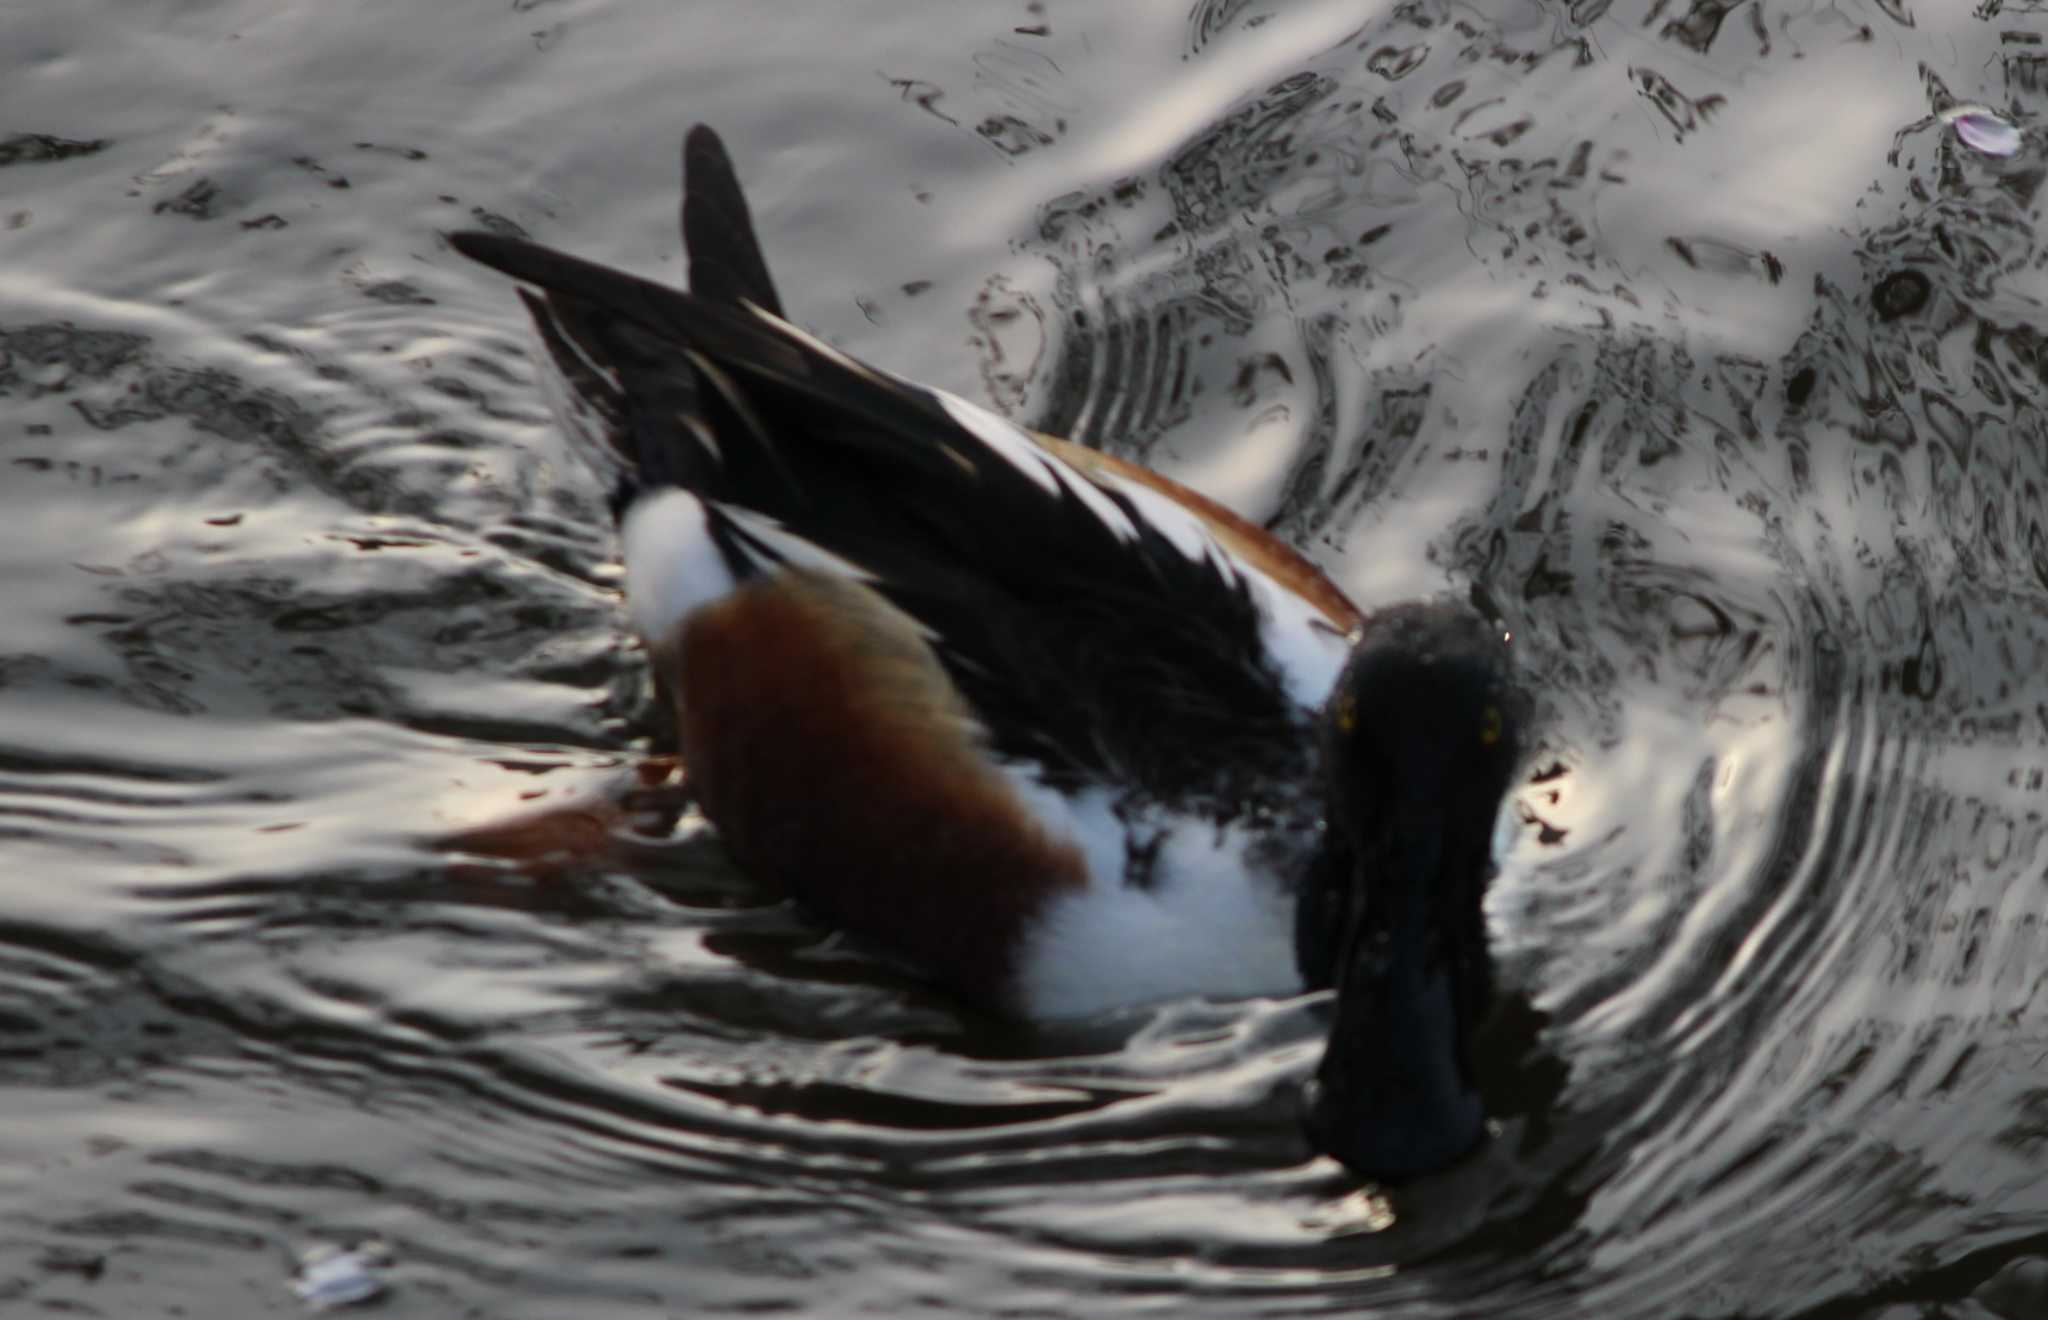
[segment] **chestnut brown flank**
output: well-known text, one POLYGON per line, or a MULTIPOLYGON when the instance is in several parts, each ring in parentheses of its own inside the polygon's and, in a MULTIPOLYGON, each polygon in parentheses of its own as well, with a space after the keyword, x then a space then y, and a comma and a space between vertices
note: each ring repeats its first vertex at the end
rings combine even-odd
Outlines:
POLYGON ((1157 473, 1082 445, 1036 432, 1033 438, 1059 459, 1084 472, 1109 472, 1160 493, 1201 518, 1224 546, 1306 600, 1341 632, 1348 633, 1362 625, 1363 615, 1318 567, 1285 543, 1215 501, 1157 473))
POLYGON ((982 756, 971 717, 912 623, 868 588, 846 579, 806 570, 788 570, 746 585, 689 616, 655 658, 673 662, 680 750, 699 801, 744 869, 783 886, 830 922, 885 943, 967 996, 1002 1007, 1020 929, 1059 890, 1085 884, 1085 864, 1074 846, 1048 837, 982 756))

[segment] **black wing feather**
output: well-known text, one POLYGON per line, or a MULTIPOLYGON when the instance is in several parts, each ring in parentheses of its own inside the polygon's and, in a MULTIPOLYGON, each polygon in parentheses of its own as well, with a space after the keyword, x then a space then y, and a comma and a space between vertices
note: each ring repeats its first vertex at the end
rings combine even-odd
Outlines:
POLYGON ((683 155, 685 188, 681 211, 681 226, 689 262, 689 281, 692 292, 711 301, 737 305, 743 300, 780 317, 784 311, 770 277, 746 201, 730 158, 719 136, 706 125, 696 125, 686 136, 683 155))
POLYGON ((1248 784, 1299 781, 1308 749, 1301 714, 1262 649, 1259 613, 1241 572, 1212 558, 1194 559, 1139 515, 1131 499, 1045 456, 1047 482, 965 429, 932 393, 856 363, 785 324, 730 163, 715 135, 700 126, 685 145, 690 187, 682 218, 694 289, 686 293, 518 240, 475 232, 451 235, 456 250, 544 291, 528 300, 548 350, 575 394, 593 410, 621 464, 621 508, 643 490, 677 484, 709 502, 752 510, 875 575, 875 585, 934 634, 936 651, 1001 753, 1038 762, 1056 785, 1123 780, 1160 799, 1239 797, 1248 784), (1083 482, 1119 508, 1138 532, 1129 538, 1098 516, 1069 484, 1083 482))

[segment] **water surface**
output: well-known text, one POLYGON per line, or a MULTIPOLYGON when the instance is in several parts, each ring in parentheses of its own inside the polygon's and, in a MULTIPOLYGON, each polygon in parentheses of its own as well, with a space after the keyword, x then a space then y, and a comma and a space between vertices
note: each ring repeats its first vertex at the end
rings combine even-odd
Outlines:
POLYGON ((2040 217, 2044 32, 2036 6, 1864 0, 1278 4, 683 7, 619 0, 136 8, 87 0, 0 15, 0 1017, 0 1300, 82 1314, 294 1314, 289 1262, 308 1244, 382 1236, 395 1249, 387 1314, 640 1317, 716 1313, 2026 1316, 2048 1310, 2048 857, 2048 438, 2040 217), (1392 1198, 1360 1190, 1295 1136, 1292 1091, 1318 1050, 1314 1002, 1187 1003, 1059 1033, 1022 1033, 971 1016, 737 876, 698 824, 609 866, 538 880, 434 851, 447 830, 620 781, 656 730, 640 657, 625 635, 601 490, 557 436, 511 291, 453 255, 440 234, 480 224, 674 279, 677 144, 702 119, 733 145, 779 282, 798 319, 852 352, 1172 473, 1301 544, 1364 604, 1466 593, 1508 619, 1542 695, 1541 734, 1489 914, 1509 995, 1486 1040, 1500 1134, 1478 1161, 1392 1198), (1972 105, 2017 135, 1957 130, 1972 105))

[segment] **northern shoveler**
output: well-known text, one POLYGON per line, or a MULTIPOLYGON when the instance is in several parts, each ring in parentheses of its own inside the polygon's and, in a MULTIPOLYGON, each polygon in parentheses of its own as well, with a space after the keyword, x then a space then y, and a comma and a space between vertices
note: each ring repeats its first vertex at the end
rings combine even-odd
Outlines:
POLYGON ((786 321, 731 162, 717 135, 700 125, 685 140, 682 222, 691 289, 684 293, 508 236, 455 233, 455 249, 539 290, 520 292, 568 389, 565 415, 614 484, 631 619, 676 716, 680 752, 696 797, 743 869, 780 883, 823 918, 898 951, 963 996, 1001 1011, 1051 1019, 1184 995, 1235 997, 1336 988, 1333 1028, 1305 1108, 1310 1138, 1363 1175, 1393 1179, 1445 1166, 1480 1141, 1484 1119, 1468 1052, 1492 984, 1481 907, 1497 817, 1519 758, 1525 710, 1500 633, 1459 605, 1415 602, 1364 615, 1312 563, 1261 529, 1168 479, 860 363, 786 321))

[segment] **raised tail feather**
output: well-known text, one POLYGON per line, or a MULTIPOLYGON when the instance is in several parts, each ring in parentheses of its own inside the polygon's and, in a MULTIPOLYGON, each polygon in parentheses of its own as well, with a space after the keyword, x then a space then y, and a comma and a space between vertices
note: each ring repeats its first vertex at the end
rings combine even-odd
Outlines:
POLYGON ((689 265, 690 288, 698 297, 735 306, 743 301, 781 317, 784 311, 767 269, 749 209, 730 158, 720 137, 706 125, 698 124, 687 133, 683 151, 684 194, 681 209, 681 228, 689 265))

